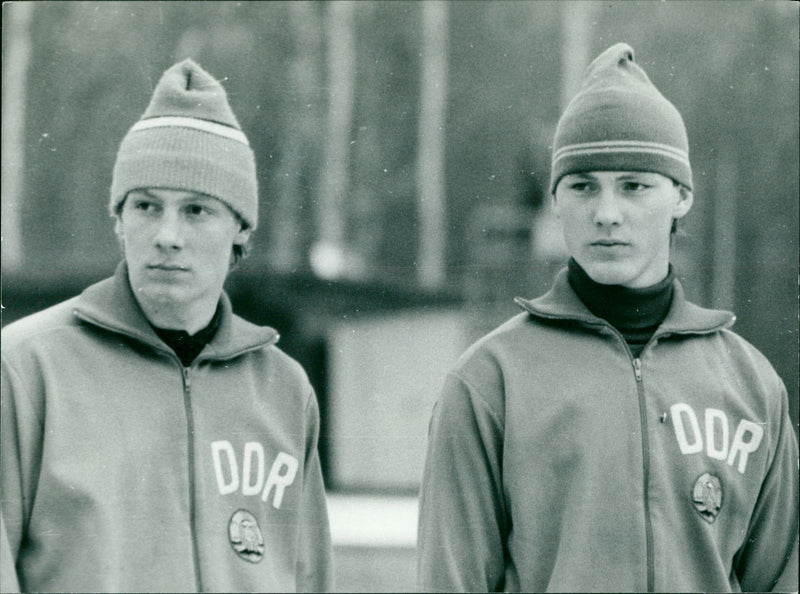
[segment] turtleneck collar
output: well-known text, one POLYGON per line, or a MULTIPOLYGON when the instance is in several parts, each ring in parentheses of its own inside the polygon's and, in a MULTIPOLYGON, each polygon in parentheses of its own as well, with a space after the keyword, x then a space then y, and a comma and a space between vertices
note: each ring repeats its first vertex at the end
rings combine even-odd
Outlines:
POLYGON ((208 325, 193 335, 188 334, 185 330, 174 330, 159 328, 150 324, 157 335, 174 351, 181 361, 184 366, 189 366, 203 349, 207 343, 213 339, 219 327, 222 316, 222 308, 218 305, 214 315, 208 325))
POLYGON ((666 317, 672 301, 673 291, 674 271, 670 263, 668 275, 657 284, 642 288, 630 288, 617 285, 606 285, 595 282, 572 257, 568 264, 568 281, 575 292, 593 314, 605 320, 621 332, 636 356, 666 317))

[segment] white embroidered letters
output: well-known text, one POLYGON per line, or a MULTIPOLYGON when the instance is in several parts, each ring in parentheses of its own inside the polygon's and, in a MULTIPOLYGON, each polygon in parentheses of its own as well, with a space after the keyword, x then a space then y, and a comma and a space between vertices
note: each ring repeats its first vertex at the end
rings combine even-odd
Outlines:
POLYGON ((272 487, 275 486, 275 495, 273 501, 273 507, 279 508, 281 504, 285 488, 293 482, 299 465, 297 459, 281 451, 276 458, 273 464, 262 495, 262 500, 266 502, 272 487), (282 468, 286 471, 281 473, 282 468))
POLYGON ((728 452, 729 440, 729 427, 728 420, 723 411, 712 408, 707 408, 705 414, 706 453, 709 457, 720 460, 726 460, 728 452), (720 441, 720 446, 718 449, 716 441, 720 441))
POLYGON ((738 469, 739 473, 744 473, 746 467, 748 455, 756 450, 759 446, 763 437, 763 428, 757 424, 747 420, 742 420, 737 428, 736 432, 727 462, 729 465, 733 465, 737 454, 740 454, 738 469), (749 434, 749 439, 745 439, 749 434))
POLYGON ((220 493, 224 495, 235 492, 239 486, 239 475, 234 451, 232 445, 226 441, 216 441, 211 443, 214 468, 220 493), (223 451, 227 460, 227 473, 223 467, 223 451))
POLYGON ((681 453, 685 455, 696 454, 704 451, 709 458, 726 461, 728 465, 733 466, 738 456, 738 472, 743 474, 746 469, 749 455, 757 450, 763 438, 763 428, 754 422, 744 419, 739 421, 732 440, 730 440, 730 431, 731 423, 727 415, 721 410, 713 408, 705 408, 702 429, 697 415, 692 407, 685 403, 675 403, 670 409, 676 438, 681 453))
POLYGON ((240 490, 243 496, 261 496, 262 501, 266 502, 274 488, 272 506, 277 509, 281 506, 286 488, 294 482, 299 466, 298 460, 293 456, 285 452, 279 452, 275 458, 267 475, 267 458, 263 445, 258 442, 246 442, 243 448, 240 466, 233 444, 226 440, 219 440, 211 443, 212 460, 218 488, 221 495, 229 495, 240 490))
POLYGON ((699 424, 694 412, 689 405, 683 403, 679 403, 671 406, 671 411, 674 422, 675 434, 682 454, 693 454, 702 451, 703 445, 699 424), (687 438, 684 419, 685 417, 688 422, 692 433, 691 442, 687 438))
POLYGON ((265 471, 264 464, 265 456, 263 446, 257 442, 249 442, 245 444, 244 453, 242 487, 242 493, 245 495, 257 495, 261 490, 263 484, 265 471), (250 477, 253 464, 252 458, 255 455, 257 478, 255 483, 251 483, 250 477))

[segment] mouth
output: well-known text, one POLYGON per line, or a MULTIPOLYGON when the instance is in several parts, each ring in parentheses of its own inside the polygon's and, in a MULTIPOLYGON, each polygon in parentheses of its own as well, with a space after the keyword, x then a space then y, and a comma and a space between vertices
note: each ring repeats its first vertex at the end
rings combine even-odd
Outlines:
POLYGON ((165 263, 161 264, 151 264, 147 266, 148 269, 157 271, 174 272, 185 272, 189 271, 189 268, 185 266, 176 264, 170 264, 165 263))
POLYGON ((620 240, 610 239, 599 239, 590 243, 591 247, 626 247, 630 245, 629 243, 620 240))

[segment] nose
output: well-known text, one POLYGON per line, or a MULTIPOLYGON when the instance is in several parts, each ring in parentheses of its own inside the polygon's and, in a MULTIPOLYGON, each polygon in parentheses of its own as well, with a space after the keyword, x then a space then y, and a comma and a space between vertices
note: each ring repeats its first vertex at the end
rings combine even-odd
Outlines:
POLYGON ((177 250, 183 247, 184 241, 181 222, 179 214, 175 211, 171 209, 165 209, 159 218, 155 238, 155 242, 158 248, 164 250, 177 250))
POLYGON ((623 216, 620 209, 619 200, 614 190, 603 188, 598 197, 594 214, 594 221, 596 225, 603 227, 607 226, 611 227, 620 225, 623 221, 623 216))

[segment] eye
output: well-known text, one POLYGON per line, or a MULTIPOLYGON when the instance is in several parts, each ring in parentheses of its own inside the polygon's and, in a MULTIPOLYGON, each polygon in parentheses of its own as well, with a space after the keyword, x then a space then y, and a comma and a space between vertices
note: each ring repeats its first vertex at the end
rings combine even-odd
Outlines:
POLYGON ((185 211, 188 216, 194 218, 202 218, 210 216, 213 212, 210 208, 204 205, 198 204, 189 204, 185 207, 185 211))
POLYGON ((627 181, 622 183, 622 187, 623 191, 627 193, 639 193, 644 191, 650 188, 651 186, 647 184, 641 182, 635 181, 627 181))
POLYGON ((159 205, 151 200, 141 198, 133 200, 133 209, 139 212, 146 214, 153 214, 157 213, 159 209, 159 205))
POLYGON ((568 184, 568 188, 573 192, 581 194, 591 193, 595 188, 595 184, 590 181, 586 180, 577 180, 568 184))

